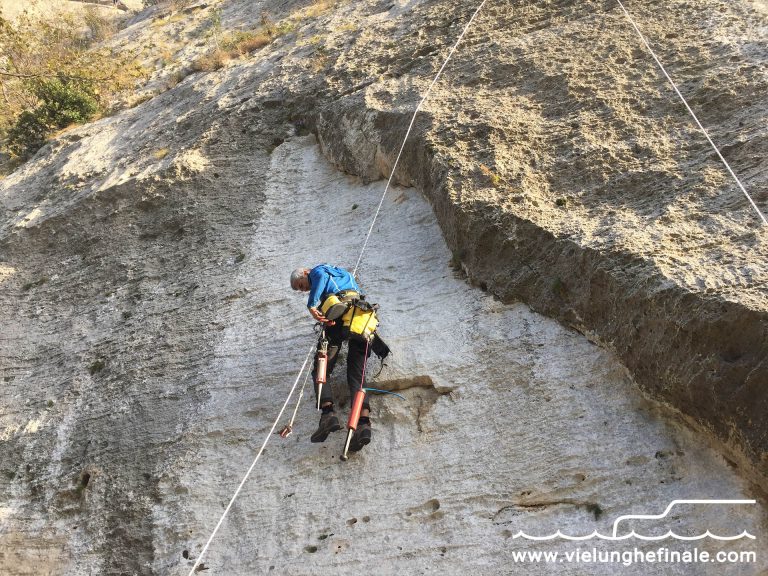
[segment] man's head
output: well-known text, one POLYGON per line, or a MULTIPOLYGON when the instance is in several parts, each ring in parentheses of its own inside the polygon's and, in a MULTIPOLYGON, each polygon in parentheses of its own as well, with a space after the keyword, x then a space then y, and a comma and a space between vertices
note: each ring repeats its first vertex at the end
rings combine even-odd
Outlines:
POLYGON ((290 274, 290 284, 292 289, 304 292, 309 291, 310 285, 308 276, 310 270, 306 268, 297 268, 290 274))

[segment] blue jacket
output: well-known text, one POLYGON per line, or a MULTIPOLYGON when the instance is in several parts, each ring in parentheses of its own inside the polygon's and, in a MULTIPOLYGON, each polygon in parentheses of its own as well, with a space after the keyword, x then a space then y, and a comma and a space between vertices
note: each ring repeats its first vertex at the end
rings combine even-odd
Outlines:
POLYGON ((308 277, 310 286, 307 308, 317 308, 328 295, 336 293, 343 290, 354 290, 362 294, 360 289, 353 277, 347 270, 327 264, 321 264, 311 269, 308 277))

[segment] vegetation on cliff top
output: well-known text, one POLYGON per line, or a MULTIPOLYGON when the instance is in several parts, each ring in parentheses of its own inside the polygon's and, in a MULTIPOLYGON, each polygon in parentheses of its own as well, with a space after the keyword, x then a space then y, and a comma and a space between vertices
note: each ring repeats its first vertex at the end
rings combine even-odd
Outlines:
POLYGON ((117 51, 103 47, 102 42, 118 31, 115 22, 105 17, 94 7, 88 7, 81 18, 66 13, 55 19, 42 19, 23 13, 12 21, 0 15, 0 97, 4 101, 0 111, 0 150, 16 163, 25 159, 42 147, 51 134, 72 124, 84 122, 109 111, 110 103, 117 92, 133 88, 144 72, 134 51, 117 51))
POLYGON ((153 18, 152 27, 161 27, 184 20, 195 21, 194 13, 202 11, 210 12, 196 33, 205 35, 210 47, 186 63, 175 60, 181 47, 177 42, 168 44, 160 38, 148 46, 127 48, 125 42, 107 42, 118 30, 119 20, 97 6, 87 6, 81 14, 65 13, 42 16, 31 10, 7 19, 0 10, 0 94, 3 104, 0 108, 0 172, 5 172, 29 158, 60 130, 112 113, 117 102, 133 106, 159 93, 157 89, 142 96, 137 91, 149 77, 153 59, 164 65, 176 63, 176 70, 170 77, 164 89, 171 88, 190 73, 211 71, 225 66, 227 61, 246 57, 296 28, 301 21, 318 16, 338 4, 340 0, 313 0, 307 7, 276 23, 267 13, 262 13, 259 25, 249 29, 224 30, 222 26, 220 8, 195 3, 191 0, 143 0, 143 6, 158 5, 161 9, 153 18))

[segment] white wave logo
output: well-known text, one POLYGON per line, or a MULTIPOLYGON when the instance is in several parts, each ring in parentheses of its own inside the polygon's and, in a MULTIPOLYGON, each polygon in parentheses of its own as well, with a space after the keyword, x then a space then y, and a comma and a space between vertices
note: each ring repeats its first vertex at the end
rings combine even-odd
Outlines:
POLYGON ((596 538, 604 540, 617 541, 632 538, 648 541, 658 541, 670 538, 685 541, 701 540, 708 537, 715 540, 726 541, 738 540, 745 537, 754 540, 755 536, 749 534, 746 530, 735 536, 719 536, 708 531, 698 536, 680 536, 669 530, 666 534, 659 536, 645 536, 638 534, 633 530, 627 534, 617 535, 620 522, 627 520, 654 520, 666 518, 674 506, 681 504, 727 504, 732 505, 755 504, 756 500, 673 500, 661 515, 627 515, 619 516, 613 523, 612 535, 606 536, 596 531, 584 536, 571 536, 563 533, 559 530, 554 534, 547 536, 530 536, 521 531, 514 535, 513 538, 524 538, 529 540, 540 541, 554 540, 558 538, 573 541, 582 541, 596 538))

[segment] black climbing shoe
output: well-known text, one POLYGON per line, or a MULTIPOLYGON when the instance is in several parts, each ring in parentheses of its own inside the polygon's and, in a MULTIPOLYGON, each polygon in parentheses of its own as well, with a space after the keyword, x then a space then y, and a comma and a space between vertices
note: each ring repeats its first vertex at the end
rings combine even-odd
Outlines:
POLYGON ((372 432, 370 422, 360 423, 351 440, 349 450, 352 452, 358 452, 365 446, 371 442, 372 436, 372 432))
POLYGON ((341 429, 342 427, 336 415, 332 412, 328 412, 322 414, 318 428, 311 436, 311 442, 316 443, 324 442, 330 433, 341 429))

